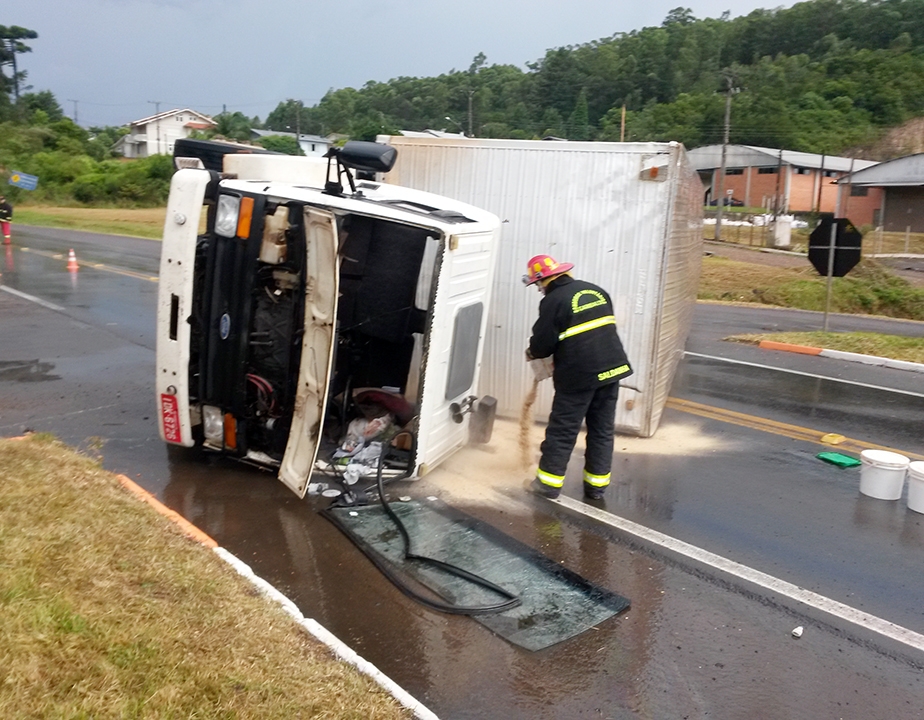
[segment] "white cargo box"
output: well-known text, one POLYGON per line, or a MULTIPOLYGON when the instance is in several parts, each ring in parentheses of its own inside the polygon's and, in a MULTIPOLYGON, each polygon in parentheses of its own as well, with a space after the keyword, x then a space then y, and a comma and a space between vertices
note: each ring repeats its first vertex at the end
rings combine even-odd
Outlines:
MULTIPOLYGON (((398 149, 398 159, 386 182, 436 193, 478 206, 501 217, 502 227, 479 390, 498 398, 498 414, 516 418, 532 382, 524 354, 541 295, 521 283, 527 259, 542 252, 575 265, 574 276, 599 284, 612 294, 619 331, 635 372, 622 385, 616 419, 617 431, 647 437, 657 429, 677 365, 682 356, 695 301, 701 265, 703 186, 678 143, 607 143, 390 137, 378 138, 398 149)), ((552 397, 552 383, 545 382, 536 405, 536 418, 547 419, 552 397)))

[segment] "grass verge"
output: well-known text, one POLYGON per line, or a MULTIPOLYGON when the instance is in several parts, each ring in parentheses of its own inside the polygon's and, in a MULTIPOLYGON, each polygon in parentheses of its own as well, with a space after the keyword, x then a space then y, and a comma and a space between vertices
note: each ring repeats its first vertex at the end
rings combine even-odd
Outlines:
POLYGON ((278 606, 262 597, 213 552, 185 538, 173 524, 124 491, 113 476, 49 436, 34 435, 21 440, 0 440, 0 673, 0 717, 161 718, 407 718, 411 715, 369 678, 331 656, 328 650, 300 629, 278 606))
POLYGON ((162 238, 166 208, 123 209, 115 208, 73 208, 61 207, 17 206, 14 212, 14 221, 18 224, 69 229, 109 234, 127 235, 152 239, 162 238))
MULTIPOLYGON (((716 257, 705 257, 703 261, 698 299, 760 303, 784 307, 821 311, 825 310, 826 279, 820 276, 807 264, 805 268, 787 268, 759 265, 716 257)), ((831 312, 878 315, 906 319, 924 320, 924 288, 917 288, 871 260, 863 260, 847 277, 832 279, 831 312)))
POLYGON ((726 337, 727 341, 757 344, 765 340, 876 356, 911 362, 924 363, 924 338, 888 335, 863 332, 853 332, 839 333, 816 331, 812 332, 787 332, 760 334, 745 334, 726 337))

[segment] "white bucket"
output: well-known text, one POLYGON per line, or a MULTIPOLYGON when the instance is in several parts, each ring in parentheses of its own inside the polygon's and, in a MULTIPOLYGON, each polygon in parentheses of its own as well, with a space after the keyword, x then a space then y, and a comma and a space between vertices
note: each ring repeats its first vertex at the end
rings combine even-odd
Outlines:
POLYGON ((908 471, 908 476, 909 480, 907 502, 908 508, 919 513, 924 513, 924 462, 918 461, 910 463, 908 471))
POLYGON ((900 499, 903 490, 905 477, 910 461, 908 457, 888 451, 869 449, 861 452, 861 470, 860 493, 877 499, 892 500, 900 499))

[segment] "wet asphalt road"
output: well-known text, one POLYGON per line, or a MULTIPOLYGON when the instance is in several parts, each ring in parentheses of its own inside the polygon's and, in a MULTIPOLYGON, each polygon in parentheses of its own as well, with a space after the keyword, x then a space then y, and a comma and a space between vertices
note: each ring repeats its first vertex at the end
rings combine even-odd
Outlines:
MULTIPOLYGON (((13 247, 0 256, 1 285, 43 300, 43 305, 0 291, 0 435, 13 436, 27 429, 54 432, 66 442, 100 454, 106 468, 125 473, 196 524, 293 599, 307 616, 315 618, 444 718, 923 717, 922 654, 699 564, 684 562, 662 548, 522 493, 522 480, 504 466, 501 425, 491 446, 465 450, 447 463, 447 471, 401 489, 416 496, 434 493, 591 580, 630 598, 633 609, 561 644, 534 654, 512 646, 469 618, 435 614, 405 599, 318 511, 319 501, 299 501, 266 473, 189 451, 168 450, 157 437, 152 386, 158 244, 148 241, 18 227, 13 247), (82 266, 75 275, 65 270, 67 250, 73 247, 82 266), (799 624, 807 629, 798 642, 789 633, 799 624), (494 494, 476 492, 488 477, 494 494)), ((858 495, 858 470, 838 470, 815 459, 822 446, 740 422, 687 412, 671 404, 653 441, 618 438, 614 478, 606 500, 606 511, 923 634, 921 554, 924 550, 924 517, 903 506, 858 495)), ((671 397, 719 410, 847 436, 924 456, 924 379, 921 375, 722 342, 731 333, 820 328, 818 313, 700 305, 671 397)), ((924 336, 924 325, 834 316, 831 329, 871 329, 924 336)), ((580 484, 569 475, 569 492, 580 484)))

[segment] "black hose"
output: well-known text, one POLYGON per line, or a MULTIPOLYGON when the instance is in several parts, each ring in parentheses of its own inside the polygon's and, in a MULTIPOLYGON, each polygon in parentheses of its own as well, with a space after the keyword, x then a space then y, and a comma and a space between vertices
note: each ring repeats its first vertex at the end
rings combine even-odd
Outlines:
POLYGON ((376 480, 380 501, 384 509, 397 527, 402 537, 404 545, 404 559, 428 564, 494 592, 508 600, 493 605, 473 606, 461 606, 433 600, 414 591, 394 572, 388 564, 375 553, 355 541, 352 535, 346 534, 364 553, 373 563, 402 593, 421 604, 433 610, 450 614, 479 615, 499 613, 522 605, 520 598, 503 588, 481 577, 450 563, 411 552, 411 541, 405 526, 386 500, 384 489, 383 474, 384 459, 389 446, 385 442, 377 464, 376 480))

